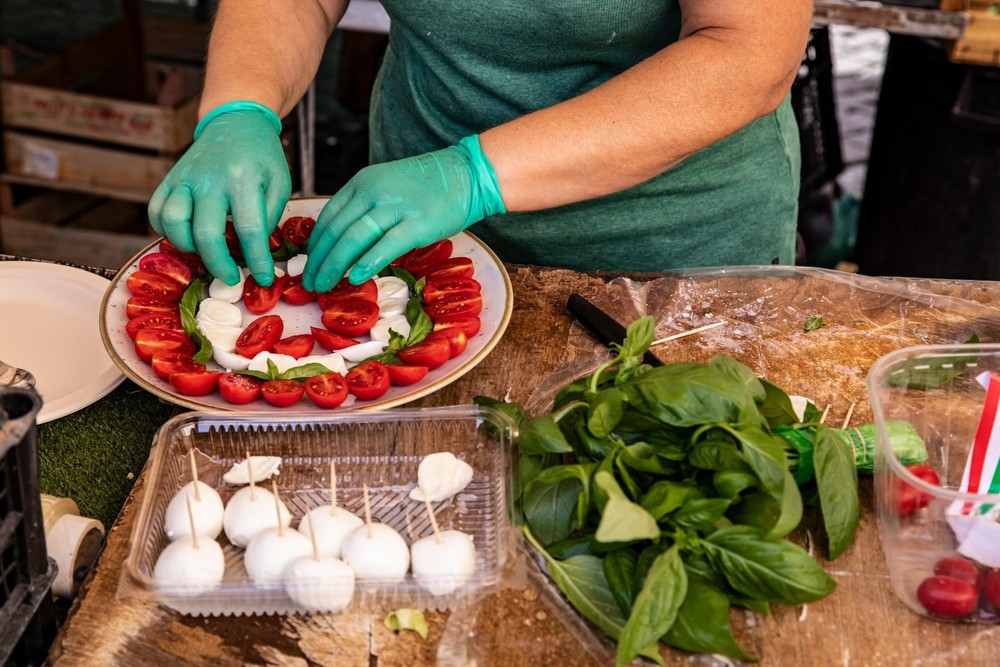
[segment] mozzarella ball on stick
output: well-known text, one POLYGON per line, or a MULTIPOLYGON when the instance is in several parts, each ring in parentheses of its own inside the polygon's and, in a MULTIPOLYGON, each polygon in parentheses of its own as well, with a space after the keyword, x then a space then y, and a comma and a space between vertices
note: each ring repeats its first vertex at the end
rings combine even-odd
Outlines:
MULTIPOLYGON (((223 520, 223 528, 230 542, 236 547, 245 547, 256 534, 268 528, 285 527, 290 525, 292 518, 291 514, 282 502, 265 489, 258 489, 253 480, 252 467, 249 473, 250 485, 239 490, 226 504, 223 520), (276 502, 279 509, 277 515, 273 510, 272 505, 276 502)), ((248 463, 251 458, 247 455, 248 463)))
POLYGON ((312 523, 312 516, 308 514, 304 525, 310 529, 312 551, 312 555, 302 557, 290 564, 286 570, 284 580, 286 593, 294 602, 311 611, 330 612, 341 610, 348 606, 353 596, 354 584, 354 571, 340 559, 319 554, 315 537, 317 532, 312 523))
POLYGON ((198 477, 193 448, 189 450, 192 481, 184 485, 173 498, 166 508, 164 526, 165 533, 169 541, 191 535, 191 525, 197 525, 201 535, 214 539, 222 531, 224 510, 222 501, 218 493, 211 487, 199 481, 198 477), (196 521, 192 524, 189 520, 186 501, 189 501, 196 521))
MULTIPOLYGON (((244 554, 244 566, 251 579, 259 586, 275 585, 283 582, 285 573, 291 563, 312 553, 312 547, 309 539, 297 531, 278 522, 278 526, 261 530, 250 541, 244 554)), ((272 479, 273 514, 276 522, 284 505, 277 494, 276 484, 272 479)))
POLYGON ((223 552, 219 544, 206 536, 199 537, 197 527, 189 498, 185 503, 188 510, 189 536, 181 537, 170 543, 159 556, 155 565, 153 575, 161 592, 185 596, 194 596, 216 588, 222 580, 225 568, 225 560, 223 552))
POLYGON ((412 569, 416 580, 433 595, 446 595, 453 592, 474 574, 476 562, 476 553, 473 541, 469 535, 457 530, 440 531, 430 501, 424 500, 433 529, 433 534, 416 541, 411 547, 412 569))
POLYGON ((474 472, 469 464, 457 458, 450 452, 438 452, 425 456, 418 466, 418 486, 409 492, 410 498, 417 501, 428 499, 433 502, 444 500, 453 496, 460 492, 471 482, 474 472))
POLYGON ((337 506, 335 467, 334 462, 331 458, 330 466, 331 472, 331 504, 319 506, 310 510, 300 522, 298 530, 308 537, 314 538, 320 555, 336 558, 341 557, 343 543, 348 534, 364 524, 363 520, 345 509, 337 506))
POLYGON ((342 549, 343 560, 354 570, 356 578, 360 580, 389 580, 394 581, 403 579, 409 568, 410 553, 405 541, 400 534, 388 525, 372 522, 367 484, 364 488, 366 523, 349 534, 345 540, 342 549))

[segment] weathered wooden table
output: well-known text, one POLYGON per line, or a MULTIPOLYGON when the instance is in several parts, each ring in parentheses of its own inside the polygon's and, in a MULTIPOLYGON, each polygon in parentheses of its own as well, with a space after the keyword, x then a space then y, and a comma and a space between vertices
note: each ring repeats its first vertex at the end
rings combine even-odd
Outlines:
MULTIPOLYGON (((1000 283, 928 281, 893 283, 890 292, 860 288, 852 277, 829 273, 739 277, 726 274, 691 283, 662 279, 641 292, 640 306, 627 294, 620 279, 610 285, 606 277, 530 267, 510 267, 515 307, 509 329, 496 349, 472 372, 414 406, 467 403, 480 394, 526 402, 541 382, 573 357, 599 350, 572 321, 564 306, 572 291, 595 299, 624 323, 648 308, 660 314, 659 334, 694 327, 699 319, 725 317, 731 324, 656 350, 664 361, 703 360, 718 350, 732 355, 793 393, 810 393, 819 405, 832 404, 831 415, 838 422, 857 400, 855 424, 870 418, 864 396, 864 371, 876 357, 899 346, 959 337, 971 326, 988 340, 1000 340, 1000 314, 993 320, 988 305, 1000 299, 1000 283), (824 316, 825 328, 804 335, 800 318, 810 313, 824 316)), ((584 624, 553 596, 550 588, 521 557, 512 569, 509 587, 464 614, 427 614, 431 632, 425 641, 408 631, 397 635, 384 628, 382 615, 319 615, 306 617, 199 618, 182 616, 144 600, 118 597, 119 580, 145 476, 141 476, 108 538, 106 548, 53 645, 49 660, 56 665, 274 664, 289 665, 419 665, 432 663, 494 665, 597 664, 604 661, 584 624)), ((861 480, 862 521, 854 544, 838 561, 823 564, 839 584, 835 593, 805 609, 777 607, 769 617, 736 610, 730 615, 738 641, 764 664, 814 665, 847 664, 882 665, 996 665, 1000 627, 934 623, 908 611, 891 593, 874 519, 871 481, 861 480)), ((709 656, 695 657, 665 649, 668 663, 713 662, 709 656)), ((816 523, 809 514, 794 539, 807 543, 816 523)))

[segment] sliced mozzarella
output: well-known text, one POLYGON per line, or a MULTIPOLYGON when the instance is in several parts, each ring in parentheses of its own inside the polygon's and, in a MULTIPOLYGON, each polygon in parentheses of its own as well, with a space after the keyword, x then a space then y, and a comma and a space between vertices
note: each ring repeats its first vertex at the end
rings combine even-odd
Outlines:
POLYGON ((233 352, 236 348, 236 343, 242 331, 239 327, 235 327, 218 324, 211 321, 205 320, 198 323, 198 328, 209 340, 213 344, 213 349, 220 349, 226 352, 233 352))
POLYGON ((238 354, 222 350, 217 348, 213 348, 213 359, 217 364, 228 371, 240 371, 248 369, 251 360, 238 354))
POLYGON ((390 337, 390 329, 394 331, 405 338, 409 335, 410 329, 410 325, 404 315, 394 315, 389 317, 382 317, 370 331, 369 334, 372 340, 385 341, 389 341, 390 337))
POLYGON ((249 363, 248 370, 268 373, 268 360, 274 363, 277 368, 279 373, 282 373, 290 368, 301 365, 300 361, 289 355, 286 355, 262 351, 255 356, 249 363))
POLYGON ((217 278, 213 280, 209 287, 209 296, 214 299, 217 299, 231 303, 235 303, 241 299, 245 281, 245 275, 241 270, 239 282, 235 285, 231 286, 217 278))
POLYGON ((450 452, 437 452, 426 456, 420 463, 418 467, 418 486, 410 491, 410 499, 423 502, 426 496, 432 503, 451 497, 463 490, 471 481, 474 475, 472 467, 467 463, 457 458, 450 452))
POLYGON ((393 298, 379 299, 378 303, 379 309, 379 316, 384 318, 396 316, 404 314, 408 298, 403 298, 391 297, 393 298))
POLYGON ((311 363, 316 363, 322 365, 332 372, 336 372, 342 374, 346 374, 347 370, 345 362, 342 356, 338 353, 333 353, 326 355, 312 355, 298 359, 298 365, 302 366, 311 363))
POLYGON ((274 267, 274 274, 275 278, 279 278, 284 276, 285 275, 285 271, 280 268, 281 267, 275 266, 274 267))
POLYGON ((287 264, 287 274, 290 276, 297 276, 302 274, 308 257, 306 254, 299 254, 288 259, 287 264))
POLYGON ((359 362, 372 356, 380 354, 385 349, 385 343, 382 341, 372 341, 348 347, 338 351, 341 356, 348 362, 359 362))
POLYGON ((378 289, 378 294, 377 299, 380 303, 384 299, 396 299, 401 298, 405 300, 409 298, 409 289, 403 280, 394 276, 376 278, 375 282, 378 289))
POLYGON ((219 299, 213 298, 209 298, 204 300, 200 303, 196 317, 197 322, 209 321, 226 326, 238 327, 242 327, 242 311, 232 303, 219 299))
POLYGON ((278 474, 282 459, 277 456, 251 456, 248 463, 247 459, 234 464, 223 476, 223 481, 231 485, 244 485, 249 483, 251 469, 254 482, 260 482, 278 474))

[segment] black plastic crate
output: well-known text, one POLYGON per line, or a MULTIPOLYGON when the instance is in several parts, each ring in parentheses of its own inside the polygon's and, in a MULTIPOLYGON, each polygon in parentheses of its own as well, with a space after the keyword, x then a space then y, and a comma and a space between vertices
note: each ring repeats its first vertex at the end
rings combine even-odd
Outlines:
POLYGON ((12 658, 17 665, 38 664, 42 663, 57 626, 50 590, 56 567, 47 557, 38 476, 38 466, 35 418, 42 401, 34 390, 4 387, 0 391, 0 665, 12 658))

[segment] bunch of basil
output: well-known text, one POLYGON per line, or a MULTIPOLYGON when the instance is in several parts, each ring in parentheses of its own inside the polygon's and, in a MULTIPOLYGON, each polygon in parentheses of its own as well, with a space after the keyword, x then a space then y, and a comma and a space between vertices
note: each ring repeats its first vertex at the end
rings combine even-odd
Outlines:
POLYGON ((480 396, 476 401, 503 410, 520 422, 519 457, 514 485, 516 515, 523 522, 526 538, 544 555, 552 579, 580 613, 618 642, 618 664, 625 664, 639 654, 661 663, 657 641, 690 651, 724 654, 750 660, 734 639, 727 619, 731 603, 767 614, 770 602, 797 605, 820 599, 834 590, 836 584, 804 550, 783 538, 801 522, 804 496, 817 499, 823 514, 831 558, 840 554, 852 540, 860 516, 854 450, 841 431, 820 426, 818 411, 811 404, 803 421, 798 420, 787 395, 735 360, 719 354, 707 364, 678 363, 652 368, 641 361, 653 338, 653 319, 646 317, 631 324, 623 345, 611 345, 617 354, 590 376, 570 383, 557 393, 551 413, 527 420, 520 407, 480 396))

